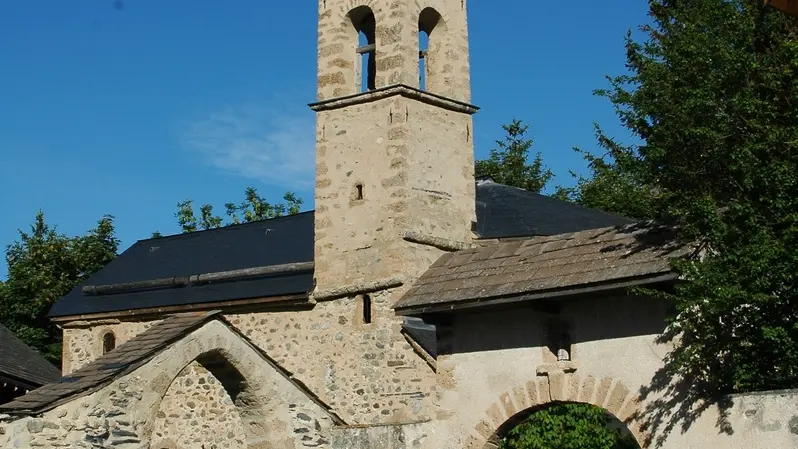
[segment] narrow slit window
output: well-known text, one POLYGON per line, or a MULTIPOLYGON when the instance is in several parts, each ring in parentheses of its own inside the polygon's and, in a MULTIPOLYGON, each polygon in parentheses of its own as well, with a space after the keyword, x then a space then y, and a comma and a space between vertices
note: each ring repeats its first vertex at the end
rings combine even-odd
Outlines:
POLYGON ((367 294, 362 296, 363 318, 363 324, 370 324, 372 321, 372 299, 370 295, 367 294))
POLYGON ((356 190, 355 194, 356 200, 363 200, 364 198, 363 189, 363 185, 362 183, 358 183, 357 185, 356 183, 356 190))
POLYGON ((115 336, 112 332, 108 332, 103 335, 102 341, 103 347, 103 355, 115 349, 116 343, 115 336))

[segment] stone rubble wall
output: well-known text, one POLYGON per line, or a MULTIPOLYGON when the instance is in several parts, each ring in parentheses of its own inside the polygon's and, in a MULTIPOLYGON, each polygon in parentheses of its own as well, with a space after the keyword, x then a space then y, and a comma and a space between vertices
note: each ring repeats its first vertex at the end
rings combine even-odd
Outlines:
POLYGON ((96 321, 81 321, 66 323, 63 328, 62 373, 66 375, 85 366, 103 354, 103 337, 108 331, 114 334, 117 346, 143 332, 152 325, 155 321, 131 321, 109 320, 98 320, 96 321))
POLYGON ((243 339, 219 321, 212 321, 165 350, 149 362, 92 394, 77 398, 39 416, 22 418, 4 417, 0 423, 0 448, 62 448, 171 449, 175 447, 245 447, 250 449, 267 448, 328 448, 334 418, 309 396, 266 361, 243 339), (244 378, 247 388, 239 396, 240 401, 233 406, 219 388, 219 382, 209 382, 208 373, 191 362, 199 356, 213 352, 223 353, 244 378), (225 432, 234 432, 233 442, 209 436, 218 429, 224 415, 225 432), (196 387, 201 379, 214 386, 207 390, 203 387, 196 387), (189 405, 190 400, 197 401, 193 412, 189 405), (215 397, 209 397, 204 392, 215 390, 215 397), (169 416, 180 413, 184 415, 179 419, 169 416), (247 441, 240 441, 242 434, 247 441))
MULTIPOLYGON (((236 314, 225 316, 229 321, 278 364, 289 371, 349 424, 379 424, 424 421, 432 418, 436 375, 423 358, 418 355, 401 332, 402 319, 394 315, 390 307, 396 299, 395 289, 371 294, 373 309, 371 324, 363 324, 362 298, 349 297, 318 303, 312 310, 299 312, 272 312, 236 314)), ((73 359, 84 365, 100 356, 102 351, 101 339, 104 332, 110 329, 127 340, 135 330, 146 329, 151 324, 135 321, 103 325, 97 329, 65 328, 64 338, 75 351, 73 359)), ((199 379, 187 377, 195 388, 199 379)))
POLYGON ((422 421, 433 417, 435 373, 415 351, 400 332, 402 320, 392 315, 389 308, 395 297, 389 290, 372 294, 374 312, 371 324, 362 324, 362 305, 357 298, 353 297, 318 303, 313 310, 300 313, 295 312, 230 315, 228 319, 281 366, 289 371, 349 424, 378 424, 422 421))
POLYGON ((155 426, 151 445, 152 449, 177 449, 197 447, 206 442, 206 449, 242 449, 246 447, 246 439, 244 428, 234 402, 219 380, 209 371, 197 362, 191 362, 172 383, 162 401, 156 416, 155 426))

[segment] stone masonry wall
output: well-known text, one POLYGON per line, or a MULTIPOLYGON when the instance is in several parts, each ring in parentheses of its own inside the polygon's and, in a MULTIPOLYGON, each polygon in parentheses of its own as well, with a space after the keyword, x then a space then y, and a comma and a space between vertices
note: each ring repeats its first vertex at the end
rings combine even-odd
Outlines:
POLYGON ((366 6, 373 12, 376 22, 376 88, 396 84, 419 87, 419 18, 424 8, 433 8, 443 17, 430 36, 430 57, 428 66, 428 87, 431 92, 464 102, 470 101, 470 74, 467 25, 465 2, 461 0, 319 0, 318 57, 318 101, 355 94, 358 83, 356 77, 358 37, 357 31, 347 14, 357 7, 366 6))
POLYGON ((318 112, 317 126, 315 258, 318 289, 322 290, 401 276, 409 283, 443 253, 434 248, 411 245, 401 239, 405 231, 415 231, 452 240, 467 241, 471 239, 471 223, 475 215, 471 115, 452 111, 399 95, 318 112))
POLYGON ((103 354, 103 336, 108 332, 112 332, 115 337, 117 346, 143 332, 151 325, 153 321, 144 321, 97 320, 93 321, 79 321, 63 324, 62 374, 67 374, 81 368, 103 354))
POLYGON ((372 294, 373 312, 371 324, 362 324, 362 304, 358 298, 352 297, 318 303, 312 311, 297 313, 245 314, 228 316, 229 320, 279 363, 305 384, 349 424, 403 423, 423 421, 433 416, 432 403, 434 392, 435 374, 422 358, 418 356, 400 332, 401 319, 394 316, 389 308, 395 298, 390 291, 372 294))
MULTIPOLYGON (((401 318, 396 317, 390 307, 401 289, 372 293, 372 323, 363 324, 363 297, 349 297, 318 303, 313 310, 298 312, 250 313, 227 315, 229 321, 281 366, 289 371, 350 424, 373 424, 417 422, 432 418, 435 383, 435 373, 410 345, 401 332, 401 318)), ((102 325, 96 330, 68 328, 68 341, 84 341, 83 346, 75 344, 73 360, 80 358, 82 365, 101 356, 101 345, 86 343, 108 329, 127 338, 133 337, 132 331, 149 327, 148 323, 136 321, 102 325)), ((205 391, 205 386, 198 387, 200 379, 209 377, 191 366, 175 383, 170 391, 171 399, 164 404, 172 410, 186 405, 201 389, 205 391)), ((215 402, 201 405, 194 414, 213 409, 220 410, 219 419, 228 416, 229 408, 221 408, 215 402)), ((222 394, 218 384, 207 383, 213 394, 222 394)), ((187 430, 186 435, 193 434, 195 430, 187 430)), ((168 437, 178 443, 179 438, 168 437)))
POLYGON ((151 445, 151 449, 169 449, 198 448, 205 443, 205 449, 244 449, 246 438, 242 421, 232 399, 222 384, 211 372, 196 362, 191 362, 172 383, 163 399, 157 412, 151 445))
POLYGON ((297 386, 277 371, 240 337, 219 321, 212 321, 174 344, 146 364, 98 391, 67 403, 36 417, 14 418, 6 416, 0 419, 0 448, 75 448, 154 449, 185 447, 225 448, 230 447, 295 449, 306 448, 329 448, 333 418, 297 386), (215 386, 217 398, 205 397, 207 408, 195 407, 191 413, 190 401, 204 397, 207 390, 187 379, 209 379, 205 372, 192 363, 199 355, 218 352, 243 376, 245 388, 235 406, 244 429, 226 420, 233 418, 229 403, 215 386), (222 406, 222 415, 213 414, 212 407, 222 406), (221 432, 234 432, 231 440, 219 439, 230 434, 221 432), (242 445, 238 437, 242 432, 246 438, 242 445), (221 415, 226 416, 224 425, 220 428, 221 415), (179 419, 172 416, 182 412, 183 416, 179 419), (187 441, 192 431, 197 433, 187 441))

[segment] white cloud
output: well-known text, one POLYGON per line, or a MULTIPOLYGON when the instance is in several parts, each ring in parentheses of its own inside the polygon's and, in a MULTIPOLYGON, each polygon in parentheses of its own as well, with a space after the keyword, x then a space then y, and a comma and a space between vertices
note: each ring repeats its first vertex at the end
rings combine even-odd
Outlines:
POLYGON ((283 107, 280 111, 252 106, 236 107, 228 107, 205 118, 187 124, 181 133, 180 142, 185 149, 201 155, 203 162, 232 174, 258 180, 266 184, 302 189, 312 187, 314 182, 315 128, 313 113, 309 111, 305 114, 283 107))

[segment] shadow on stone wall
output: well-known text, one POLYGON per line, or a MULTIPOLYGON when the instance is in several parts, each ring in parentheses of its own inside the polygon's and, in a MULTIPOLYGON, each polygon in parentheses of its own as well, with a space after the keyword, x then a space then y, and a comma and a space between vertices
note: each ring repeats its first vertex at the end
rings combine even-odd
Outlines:
POLYGON ((657 342, 661 344, 670 344, 674 347, 666 356, 664 365, 654 375, 649 385, 640 388, 640 401, 646 404, 635 417, 641 424, 646 436, 646 446, 661 447, 676 428, 682 433, 686 433, 700 416, 708 410, 715 408, 719 414, 715 424, 719 433, 729 435, 734 433, 729 417, 730 411, 734 404, 732 396, 720 396, 715 399, 707 399, 714 386, 697 381, 702 377, 695 373, 683 373, 677 368, 675 361, 684 353, 684 347, 672 332, 666 331, 658 337, 657 342))

